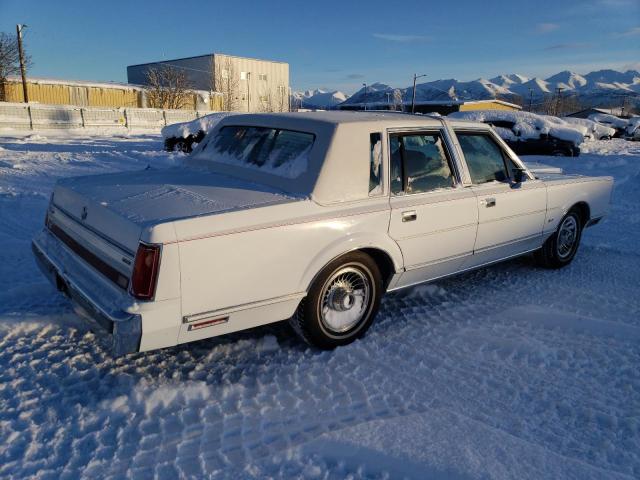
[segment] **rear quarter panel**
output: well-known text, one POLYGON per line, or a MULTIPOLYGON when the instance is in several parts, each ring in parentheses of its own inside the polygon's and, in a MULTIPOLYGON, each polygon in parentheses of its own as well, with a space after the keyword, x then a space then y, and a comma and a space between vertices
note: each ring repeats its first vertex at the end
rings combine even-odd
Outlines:
POLYGON ((250 308, 252 303, 277 301, 289 296, 298 296, 285 313, 278 311, 282 318, 263 318, 260 323, 281 320, 293 314, 298 301, 303 297, 315 275, 334 258, 349 251, 366 247, 375 247, 386 251, 391 255, 397 270, 402 267, 402 258, 398 247, 388 235, 389 213, 388 197, 364 202, 354 202, 345 207, 322 207, 310 200, 176 223, 180 258, 183 317, 237 308, 250 308))
POLYGON ((555 180, 551 179, 544 179, 547 187, 548 208, 544 231, 546 233, 554 231, 562 218, 572 206, 580 202, 586 203, 589 207, 591 219, 605 216, 609 211, 613 181, 613 177, 562 177, 555 180))

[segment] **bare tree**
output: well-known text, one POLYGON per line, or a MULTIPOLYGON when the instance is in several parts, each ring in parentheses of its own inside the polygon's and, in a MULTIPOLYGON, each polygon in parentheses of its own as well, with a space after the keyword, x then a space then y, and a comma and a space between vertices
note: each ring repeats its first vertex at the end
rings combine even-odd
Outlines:
POLYGON ((223 98, 223 105, 222 110, 227 111, 234 111, 238 110, 239 90, 239 77, 233 63, 230 58, 225 58, 220 62, 216 62, 215 57, 211 64, 211 77, 212 81, 211 89, 222 94, 223 98))
POLYGON ((402 91, 399 89, 394 89, 393 94, 393 110, 396 111, 398 110, 402 111, 403 109, 403 100, 402 91))
POLYGON ((188 105, 194 96, 191 90, 191 85, 186 73, 182 70, 174 67, 161 65, 161 67, 148 69, 145 74, 147 86, 146 91, 148 107, 154 108, 180 109, 188 105))
MULTIPOLYGON (((18 42, 15 35, 10 35, 0 31, 0 101, 5 101, 5 90, 4 86, 9 76, 20 74, 20 68, 18 42)), ((26 67, 31 65, 30 57, 26 55, 25 61, 26 67)))

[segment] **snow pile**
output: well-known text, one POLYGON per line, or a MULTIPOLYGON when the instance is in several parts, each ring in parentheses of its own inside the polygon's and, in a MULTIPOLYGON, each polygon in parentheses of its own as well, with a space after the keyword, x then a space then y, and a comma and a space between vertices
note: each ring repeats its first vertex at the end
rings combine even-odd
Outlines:
POLYGON ((499 122, 512 122, 514 127, 508 128, 497 125, 496 130, 502 138, 506 140, 527 139, 539 139, 541 134, 547 134, 562 140, 570 141, 578 147, 584 140, 584 135, 587 129, 583 126, 576 126, 569 124, 558 118, 519 111, 491 110, 479 110, 473 111, 454 112, 448 115, 450 118, 470 120, 486 123, 499 122))
POLYGON ((162 138, 185 138, 191 135, 196 135, 200 130, 206 133, 210 130, 222 119, 232 115, 239 115, 239 112, 217 112, 199 118, 189 122, 184 122, 168 125, 162 128, 161 132, 162 138))
POLYGON ((575 126, 582 126, 586 128, 586 132, 592 139, 597 140, 608 137, 612 138, 616 131, 615 129, 592 120, 572 117, 564 117, 561 119, 565 122, 575 126))
POLYGON ((571 173, 615 176, 611 214, 600 224, 583 232, 581 249, 570 267, 553 272, 533 267, 528 259, 519 259, 384 297, 379 314, 367 335, 352 345, 325 353, 307 348, 282 324, 114 360, 100 335, 92 333, 66 300, 45 280, 34 263, 29 241, 42 226, 49 194, 56 178, 128 170, 173 163, 174 156, 163 151, 160 136, 76 137, 46 134, 47 138, 27 139, 3 136, 0 140, 0 440, 0 478, 64 478, 397 479, 630 479, 640 477, 640 432, 637 407, 640 403, 640 297, 638 284, 640 227, 640 144, 617 139, 584 144, 580 158, 528 157, 571 173))

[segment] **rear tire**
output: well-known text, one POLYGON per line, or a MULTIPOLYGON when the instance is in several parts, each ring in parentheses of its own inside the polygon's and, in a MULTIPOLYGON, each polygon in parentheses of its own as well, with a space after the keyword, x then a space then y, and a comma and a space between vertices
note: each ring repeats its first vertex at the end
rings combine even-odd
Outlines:
POLYGON ((544 268, 556 269, 564 267, 571 263, 577 252, 580 242, 582 230, 582 222, 579 213, 575 210, 570 210, 562 219, 555 233, 547 239, 541 249, 534 253, 534 257, 537 263, 544 268))
POLYGON ((383 291, 383 282, 379 268, 372 258, 361 252, 353 252, 333 261, 320 272, 312 284, 307 296, 301 303, 290 322, 297 334, 309 344, 324 350, 330 350, 342 345, 346 345, 363 336, 370 326, 378 311, 383 291))

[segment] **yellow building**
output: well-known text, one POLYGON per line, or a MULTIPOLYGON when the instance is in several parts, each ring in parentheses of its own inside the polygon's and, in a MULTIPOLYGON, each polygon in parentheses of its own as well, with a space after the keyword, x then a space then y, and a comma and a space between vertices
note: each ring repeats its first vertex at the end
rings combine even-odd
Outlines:
MULTIPOLYGON (((88 82, 37 78, 29 78, 27 82, 27 90, 29 101, 44 104, 67 105, 94 107, 124 108, 128 107, 143 108, 147 106, 144 88, 129 84, 88 82)), ((193 91, 189 96, 189 100, 182 108, 186 110, 222 110, 222 100, 221 95, 202 91, 193 91)), ((22 103, 24 99, 22 83, 20 77, 9 77, 8 81, 0 87, 0 93, 5 92, 0 98, 7 102, 22 103)))

